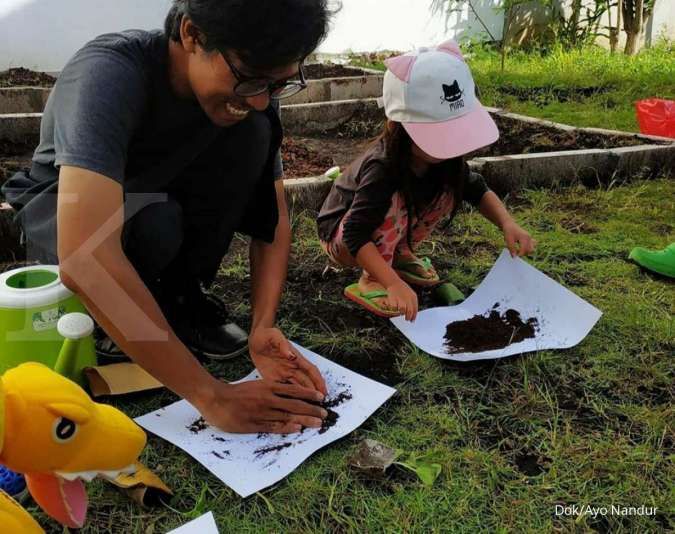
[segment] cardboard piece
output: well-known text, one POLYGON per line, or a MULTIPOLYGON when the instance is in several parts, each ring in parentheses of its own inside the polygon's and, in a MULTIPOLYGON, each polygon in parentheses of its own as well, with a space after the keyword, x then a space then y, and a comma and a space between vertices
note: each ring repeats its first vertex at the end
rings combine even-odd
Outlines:
POLYGON ((121 363, 110 365, 86 368, 85 373, 93 397, 121 395, 146 391, 165 387, 161 383, 139 366, 132 363, 121 363))

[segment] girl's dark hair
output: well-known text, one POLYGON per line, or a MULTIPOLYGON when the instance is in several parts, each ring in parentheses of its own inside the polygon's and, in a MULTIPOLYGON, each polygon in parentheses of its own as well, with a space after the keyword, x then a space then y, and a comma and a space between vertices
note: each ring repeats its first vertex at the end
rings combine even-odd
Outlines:
POLYGON ((331 17, 339 8, 339 3, 332 10, 327 0, 174 0, 165 22, 165 34, 174 41, 180 41, 180 28, 183 17, 188 17, 200 31, 203 39, 202 46, 208 51, 229 49, 235 51, 244 63, 254 69, 266 69, 284 66, 303 59, 314 51, 327 34, 331 17))
MULTIPOLYGON (((405 204, 408 217, 407 240, 410 250, 414 252, 412 241, 412 225, 413 217, 419 217, 418 203, 415 194, 415 183, 420 179, 413 174, 411 167, 413 141, 401 123, 387 120, 383 132, 377 142, 383 140, 387 157, 385 163, 388 179, 395 181, 397 191, 402 194, 405 204)), ((439 181, 439 188, 436 194, 436 198, 445 192, 452 192, 454 199, 454 207, 450 217, 454 217, 461 204, 463 197, 464 182, 462 174, 464 170, 464 159, 460 157, 448 160, 433 166, 431 172, 442 177, 439 181)))

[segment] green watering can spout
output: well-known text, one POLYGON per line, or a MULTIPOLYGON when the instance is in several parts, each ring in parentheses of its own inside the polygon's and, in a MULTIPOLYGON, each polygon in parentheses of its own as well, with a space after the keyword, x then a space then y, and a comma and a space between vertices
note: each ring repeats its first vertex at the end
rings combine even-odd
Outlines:
POLYGON ((67 314, 60 318, 57 324, 57 329, 60 335, 65 338, 54 368, 56 372, 78 383, 82 383, 82 372, 83 368, 91 365, 95 365, 95 354, 89 354, 89 350, 81 351, 81 344, 89 342, 94 329, 94 322, 87 314, 76 312, 67 314))

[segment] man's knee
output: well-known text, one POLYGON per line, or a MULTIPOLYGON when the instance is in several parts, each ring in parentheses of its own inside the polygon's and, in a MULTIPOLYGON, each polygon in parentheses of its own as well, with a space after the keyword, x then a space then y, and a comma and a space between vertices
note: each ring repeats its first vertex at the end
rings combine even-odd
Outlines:
POLYGON ((183 243, 183 210, 179 203, 171 197, 166 197, 163 201, 151 203, 138 211, 126 222, 124 230, 124 248, 127 255, 142 276, 157 278, 177 256, 183 243))

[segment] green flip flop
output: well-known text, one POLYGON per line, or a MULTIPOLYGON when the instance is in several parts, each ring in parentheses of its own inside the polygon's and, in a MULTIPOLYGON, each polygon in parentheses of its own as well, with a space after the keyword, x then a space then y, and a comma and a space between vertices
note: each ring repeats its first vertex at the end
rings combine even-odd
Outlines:
POLYGON ((388 295, 387 291, 383 290, 377 290, 365 293, 361 293, 357 282, 344 289, 344 296, 348 299, 360 305, 372 313, 378 316, 388 318, 399 316, 401 313, 386 310, 375 303, 372 299, 387 297, 388 295))
POLYGON ((630 253, 629 258, 642 267, 658 274, 675 279, 675 242, 664 249, 659 251, 653 251, 640 247, 634 248, 630 253))
POLYGON ((408 283, 414 285, 421 287, 429 287, 434 286, 440 283, 440 278, 437 273, 436 276, 432 278, 425 278, 414 273, 411 269, 413 267, 422 267, 425 271, 429 271, 433 266, 428 256, 411 261, 399 262, 394 265, 394 269, 401 278, 408 283))

